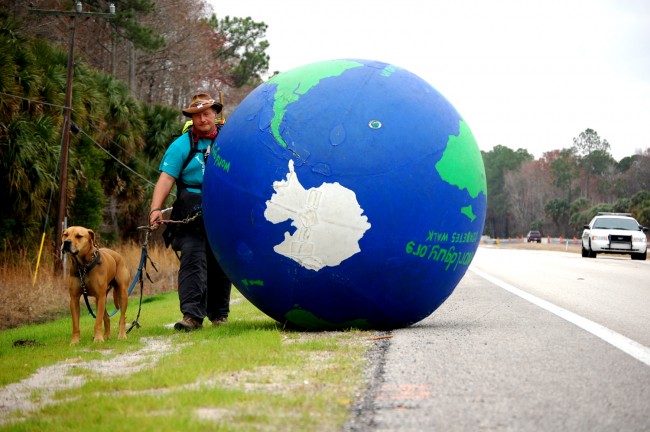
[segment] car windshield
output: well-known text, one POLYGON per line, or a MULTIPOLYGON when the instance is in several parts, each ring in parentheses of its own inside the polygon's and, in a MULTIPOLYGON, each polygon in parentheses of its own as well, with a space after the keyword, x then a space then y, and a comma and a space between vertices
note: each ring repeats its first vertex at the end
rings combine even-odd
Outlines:
POLYGON ((598 218, 594 223, 593 229, 611 229, 628 230, 639 231, 640 229, 638 224, 635 220, 631 219, 617 218, 609 218, 605 217, 603 218, 598 218))

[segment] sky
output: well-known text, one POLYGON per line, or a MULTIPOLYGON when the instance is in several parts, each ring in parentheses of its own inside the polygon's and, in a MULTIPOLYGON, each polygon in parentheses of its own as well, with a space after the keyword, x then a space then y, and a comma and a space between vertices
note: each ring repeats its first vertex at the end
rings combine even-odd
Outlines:
POLYGON ((537 159, 547 151, 570 148, 581 132, 591 128, 611 145, 610 152, 616 161, 650 147, 650 0, 331 0, 208 0, 218 17, 251 17, 254 21, 266 23, 270 72, 282 72, 314 62, 346 58, 374 60, 389 63, 414 73, 429 83, 453 105, 469 126, 481 150, 490 151, 497 145, 527 150, 537 159))

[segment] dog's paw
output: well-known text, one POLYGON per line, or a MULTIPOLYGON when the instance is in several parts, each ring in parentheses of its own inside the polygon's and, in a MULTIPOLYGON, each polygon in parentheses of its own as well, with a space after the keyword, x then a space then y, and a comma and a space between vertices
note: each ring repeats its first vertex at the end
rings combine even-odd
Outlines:
POLYGON ((77 345, 79 342, 79 338, 73 338, 70 343, 71 346, 77 345))
POLYGON ((102 336, 96 336, 95 338, 94 336, 93 342, 96 343, 103 343, 104 341, 104 337, 102 336))

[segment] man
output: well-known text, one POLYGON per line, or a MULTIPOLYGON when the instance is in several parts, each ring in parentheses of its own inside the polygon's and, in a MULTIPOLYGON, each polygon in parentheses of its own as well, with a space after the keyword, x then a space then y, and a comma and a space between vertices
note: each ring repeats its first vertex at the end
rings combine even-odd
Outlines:
POLYGON ((171 220, 180 220, 194 219, 188 224, 168 224, 164 235, 167 246, 171 245, 173 250, 180 253, 180 264, 178 280, 178 291, 181 311, 184 317, 174 325, 175 330, 188 331, 202 328, 203 321, 206 316, 216 326, 228 321, 231 284, 216 260, 208 244, 203 221, 200 215, 201 193, 205 163, 210 147, 215 143, 218 130, 215 121, 223 106, 205 93, 193 95, 190 106, 182 111, 185 116, 192 119, 192 126, 169 146, 160 164, 161 173, 154 189, 148 223, 155 229, 160 225, 162 218, 161 210, 174 185, 177 185, 177 197, 172 209, 171 220))

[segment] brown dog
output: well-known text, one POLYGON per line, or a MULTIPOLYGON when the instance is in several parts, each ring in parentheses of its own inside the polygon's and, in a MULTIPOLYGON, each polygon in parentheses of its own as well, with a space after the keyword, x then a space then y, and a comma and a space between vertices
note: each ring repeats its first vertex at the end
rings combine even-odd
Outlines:
POLYGON ((80 338, 79 322, 80 312, 80 298, 85 290, 88 296, 96 297, 96 319, 94 329, 94 342, 102 342, 110 337, 110 318, 106 310, 107 295, 112 287, 115 307, 120 309, 119 334, 119 339, 126 339, 126 319, 125 315, 128 304, 128 290, 130 273, 122 256, 113 250, 98 247, 95 238, 95 234, 92 230, 79 226, 73 226, 66 229, 62 235, 62 252, 70 254, 69 275, 68 282, 70 298, 70 306, 72 318, 72 345, 77 344, 80 338), (102 320, 104 325, 104 330, 102 336, 102 320))

